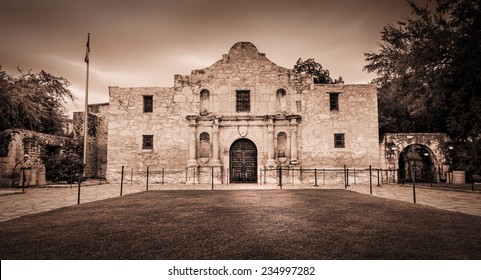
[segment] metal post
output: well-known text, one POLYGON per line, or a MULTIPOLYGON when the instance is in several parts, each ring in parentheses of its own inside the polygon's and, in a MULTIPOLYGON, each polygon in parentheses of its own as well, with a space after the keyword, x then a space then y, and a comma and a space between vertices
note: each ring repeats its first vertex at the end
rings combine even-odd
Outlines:
POLYGON ((370 193, 372 196, 372 169, 371 165, 369 165, 369 169, 370 181, 370 193))
POLYGON ((122 196, 123 187, 124 171, 124 166, 122 166, 121 173, 121 185, 120 192, 120 196, 122 196))
POLYGON ((212 181, 211 182, 212 186, 212 190, 214 190, 214 168, 212 165, 211 170, 211 177, 212 181))
POLYGON ((380 184, 380 170, 378 167, 377 172, 377 179, 378 183, 377 185, 379 188, 380 184))
POLYGON ((80 173, 79 173, 78 184, 78 195, 77 204, 80 204, 80 200, 81 184, 81 178, 82 174, 80 173))
POLYGON ((315 167, 314 172, 315 170, 315 186, 318 186, 317 179, 317 170, 315 167))
POLYGON ((346 186, 349 186, 349 168, 346 168, 346 186))
POLYGON ((146 181, 146 189, 148 192, 149 182, 149 166, 147 166, 146 181))
POLYGON ((133 182, 133 168, 131 168, 131 174, 130 183, 132 186, 133 182))
POLYGON ((347 179, 346 174, 346 165, 343 166, 344 170, 344 177, 345 189, 347 189, 347 184, 346 177, 347 179))
POLYGON ((279 167, 279 184, 281 190, 282 188, 282 167, 279 167))
POLYGON ((416 193, 415 188, 416 172, 416 166, 414 166, 414 170, 413 183, 413 200, 415 204, 416 202, 416 193))

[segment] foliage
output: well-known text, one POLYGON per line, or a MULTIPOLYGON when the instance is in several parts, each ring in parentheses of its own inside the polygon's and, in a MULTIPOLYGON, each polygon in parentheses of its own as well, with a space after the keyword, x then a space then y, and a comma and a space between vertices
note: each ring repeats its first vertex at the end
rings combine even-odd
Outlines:
POLYGON ((466 171, 467 179, 469 181, 471 181, 473 175, 481 175, 481 138, 473 141, 455 142, 450 144, 454 147, 452 154, 450 154, 454 170, 462 170, 466 171))
POLYGON ((300 57, 294 66, 294 71, 297 73, 304 73, 313 75, 314 79, 314 83, 319 84, 343 84, 344 82, 341 77, 333 80, 330 76, 329 70, 323 69, 321 64, 316 62, 315 60, 311 58, 303 62, 300 57))
POLYGON ((456 139, 467 139, 471 137, 478 137, 481 132, 481 74, 481 19, 480 2, 464 0, 456 1, 438 0, 435 8, 421 7, 408 0, 414 18, 385 26, 382 32, 382 41, 379 52, 366 53, 367 64, 364 69, 378 74, 377 83, 379 87, 380 124, 382 132, 445 132, 456 139))
POLYGON ((51 155, 47 157, 43 160, 46 166, 46 172, 47 180, 56 182, 65 181, 69 182, 73 181, 77 181, 77 178, 83 173, 84 169, 82 154, 82 149, 81 144, 72 142, 67 142, 64 149, 61 153, 51 155))
MULTIPOLYGON (((378 84, 379 102, 379 122, 381 135, 387 132, 445 132, 456 142, 465 144, 461 154, 468 155, 475 152, 478 159, 481 154, 479 149, 471 149, 471 143, 480 142, 481 130, 481 71, 481 10, 479 1, 463 0, 454 1, 448 0, 437 0, 434 6, 430 0, 423 6, 418 5, 412 0, 407 1, 412 10, 412 17, 384 27, 378 51, 365 54, 368 64, 363 68, 369 72, 376 72, 378 77, 374 81, 378 84)), ((475 169, 475 161, 473 157, 469 162, 464 162, 465 168, 475 169)))
POLYGON ((0 120, 0 131, 16 128, 25 129, 52 134, 62 134, 62 122, 65 118, 65 104, 66 100, 74 100, 74 97, 68 88, 69 83, 65 78, 54 76, 42 70, 38 73, 24 73, 18 68, 20 75, 16 77, 7 74, 0 66, 0 101, 0 112, 2 116, 0 120))

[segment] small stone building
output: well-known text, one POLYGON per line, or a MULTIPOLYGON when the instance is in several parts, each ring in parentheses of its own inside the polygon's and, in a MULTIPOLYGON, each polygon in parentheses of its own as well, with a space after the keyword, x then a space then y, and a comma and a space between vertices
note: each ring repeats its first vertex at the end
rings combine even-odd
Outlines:
POLYGON ((275 183, 275 173, 265 171, 281 166, 289 167, 289 181, 306 183, 313 176, 303 176, 300 169, 357 167, 380 166, 380 150, 378 130, 378 115, 376 85, 372 84, 314 84, 312 76, 281 67, 272 62, 250 42, 238 42, 212 66, 192 71, 190 75, 174 75, 174 87, 141 87, 129 88, 109 87, 107 159, 107 179, 111 181, 119 180, 122 166, 129 170, 146 170, 148 166, 153 176, 158 176, 161 169, 186 170, 171 183, 209 183, 213 176, 216 183, 275 183))
POLYGON ((24 155, 28 155, 32 165, 30 180, 26 186, 33 186, 46 184, 45 179, 39 182, 40 177, 45 178, 46 172, 45 159, 52 155, 61 153, 68 143, 74 143, 76 140, 72 138, 47 134, 20 129, 10 129, 0 132, 0 187, 6 187, 17 186, 20 175, 20 169, 17 165, 24 157, 24 155))

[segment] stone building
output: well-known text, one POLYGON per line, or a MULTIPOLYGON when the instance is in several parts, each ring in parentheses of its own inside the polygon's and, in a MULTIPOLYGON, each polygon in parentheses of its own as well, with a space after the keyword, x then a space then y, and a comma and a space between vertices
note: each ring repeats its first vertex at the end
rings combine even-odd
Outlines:
POLYGON ((272 62, 250 42, 240 42, 232 46, 228 53, 212 65, 203 69, 193 70, 190 75, 174 75, 174 87, 143 87, 129 88, 109 87, 107 159, 107 179, 111 181, 119 180, 122 166, 128 169, 157 171, 163 168, 185 170, 185 176, 177 176, 174 183, 208 183, 213 176, 216 183, 274 183, 275 173, 265 171, 281 166, 289 167, 289 179, 293 182, 307 182, 313 176, 303 176, 301 170, 312 168, 341 168, 345 165, 364 169, 370 165, 379 167, 381 163, 378 129, 378 115, 376 85, 370 84, 314 84, 312 76, 281 67, 272 62))
MULTIPOLYGON (((88 119, 87 148, 87 155, 85 167, 85 173, 86 177, 90 177, 105 178, 107 166, 107 146, 108 124, 108 115, 109 103, 101 103, 99 104, 89 104, 88 109, 89 114, 88 119)), ((73 112, 72 129, 72 134, 74 138, 83 139, 84 135, 84 112, 73 112)))

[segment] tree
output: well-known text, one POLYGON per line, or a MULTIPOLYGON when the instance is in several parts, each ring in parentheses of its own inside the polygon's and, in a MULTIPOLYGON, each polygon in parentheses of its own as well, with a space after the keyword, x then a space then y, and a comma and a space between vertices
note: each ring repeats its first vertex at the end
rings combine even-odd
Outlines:
POLYGON ((24 73, 18 68, 20 75, 16 77, 7 74, 0 65, 0 101, 0 112, 2 116, 0 120, 0 131, 16 128, 25 129, 46 133, 55 134, 62 134, 62 121, 66 118, 65 103, 67 99, 74 100, 74 97, 68 88, 69 83, 65 78, 52 75, 42 70, 38 73, 24 73))
POLYGON ((330 76, 329 70, 323 69, 321 64, 316 62, 315 60, 311 58, 303 62, 300 57, 294 66, 294 71, 297 73, 304 73, 313 75, 314 79, 314 83, 319 84, 343 84, 344 82, 341 77, 333 80, 330 76))
MULTIPOLYGON (((379 119, 381 133, 390 132, 446 132, 455 142, 466 143, 481 142, 481 60, 481 11, 479 1, 463 0, 439 0, 430 8, 431 1, 427 1, 424 6, 418 5, 412 0, 407 1, 412 10, 412 18, 397 22, 397 24, 389 24, 383 28, 379 51, 365 54, 368 64, 363 68, 369 72, 375 72, 378 76, 374 81, 378 86, 380 115, 379 119)), ((478 153, 477 159, 468 164, 472 167, 479 158, 479 148, 475 151, 463 151, 467 154, 478 153)), ((465 149, 475 147, 480 145, 464 145, 465 149)))

